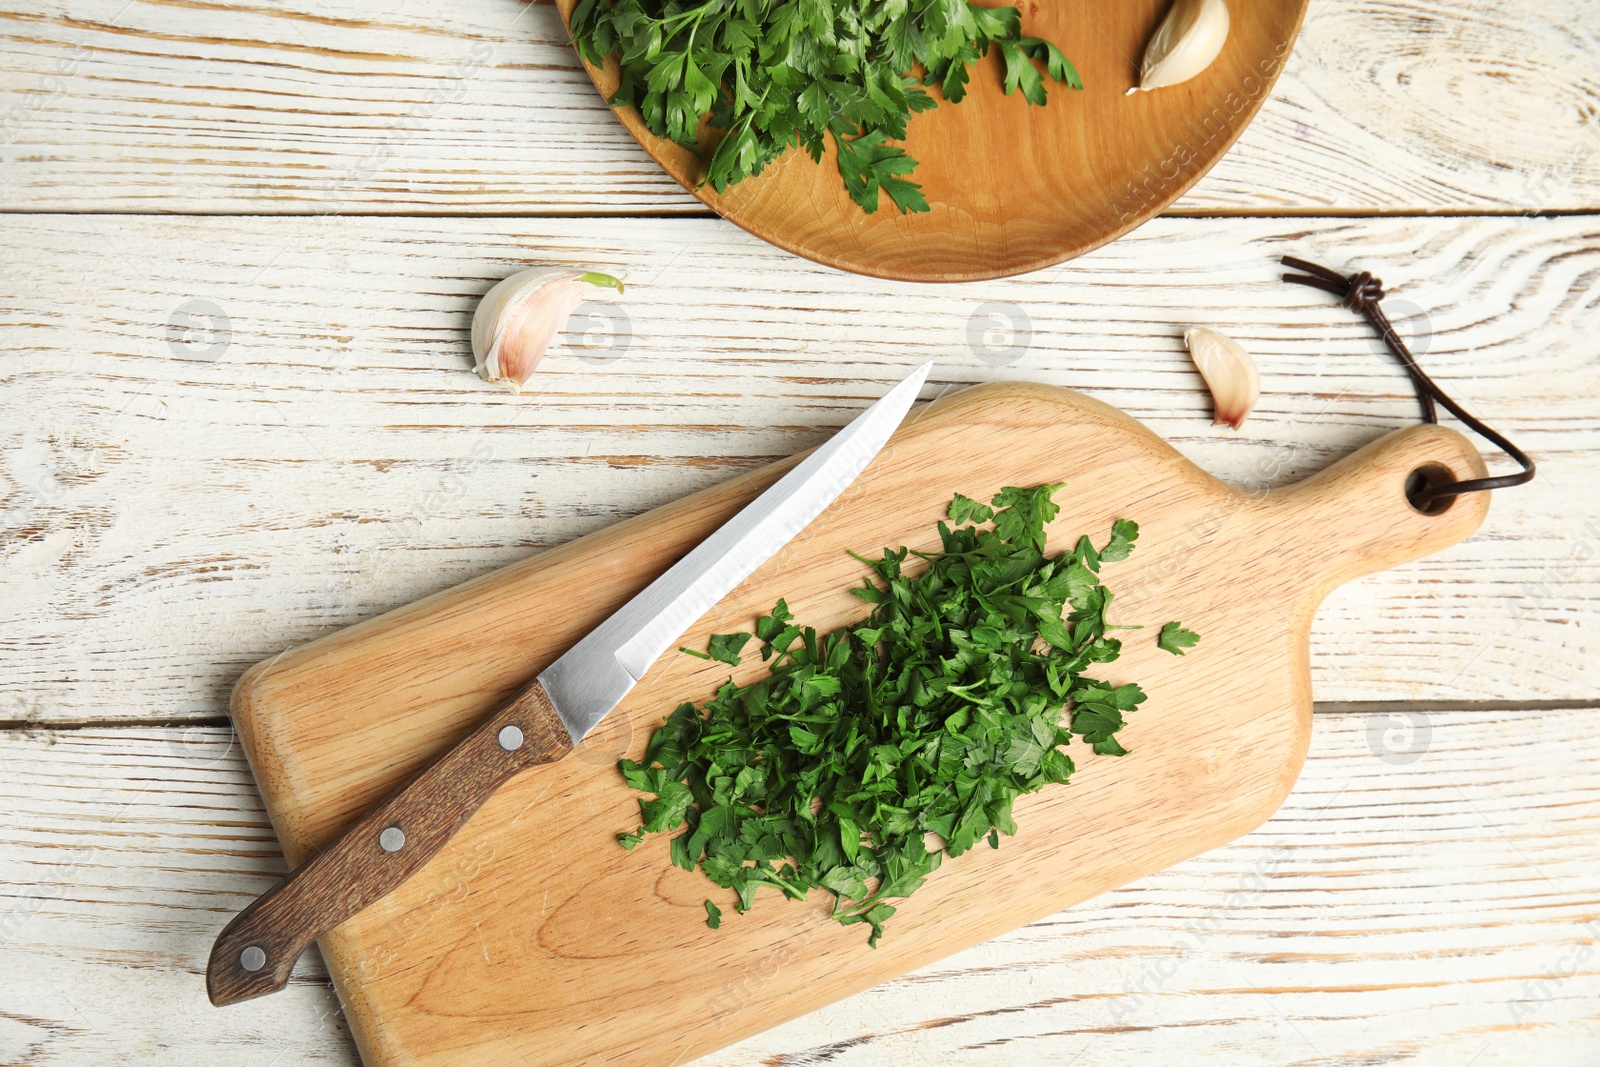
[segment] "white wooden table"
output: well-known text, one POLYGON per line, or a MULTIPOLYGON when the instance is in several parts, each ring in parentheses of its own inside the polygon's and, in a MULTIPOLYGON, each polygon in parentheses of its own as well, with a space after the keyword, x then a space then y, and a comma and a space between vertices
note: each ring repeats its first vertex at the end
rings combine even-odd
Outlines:
POLYGON ((224 712, 230 683, 252 661, 819 441, 920 359, 939 359, 927 397, 977 381, 1025 377, 1074 387, 1131 411, 1209 470, 1251 486, 1293 481, 1417 415, 1406 380, 1357 319, 1318 294, 1276 281, 1283 252, 1380 273, 1428 369, 1541 460, 1535 484, 1497 494, 1483 531, 1449 552, 1344 588, 1320 612, 1312 639, 1318 727, 1303 778, 1277 818, 1244 840, 708 1058, 706 1065, 1297 1064, 1600 1064, 1600 617, 1600 1, 1318 0, 1276 93, 1234 151, 1172 213, 1066 268, 994 283, 926 288, 843 275, 776 251, 706 213, 658 172, 594 96, 551 9, 507 0, 158 3, 151 0, 35 0, 0 11, 0 490, 4 495, 0 620, 0 1064, 355 1064, 335 999, 313 958, 284 994, 223 1011, 207 1006, 200 975, 214 933, 283 868, 224 712), (600 319, 551 354, 533 395, 514 399, 472 378, 466 328, 477 296, 528 261, 601 267, 627 277, 626 330, 600 319), (1178 336, 1191 324, 1219 326, 1257 354, 1266 394, 1241 433, 1218 430, 1178 336))

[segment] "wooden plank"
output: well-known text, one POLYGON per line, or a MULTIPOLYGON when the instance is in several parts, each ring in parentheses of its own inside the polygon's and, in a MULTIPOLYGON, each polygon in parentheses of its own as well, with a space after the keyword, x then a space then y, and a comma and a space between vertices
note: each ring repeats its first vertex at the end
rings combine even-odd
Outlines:
MULTIPOLYGON (((553 8, 505 0, 410 8, 374 0, 194 5, 89 0, 0 14, 0 207, 13 210, 230 212, 684 213, 704 210, 650 161, 602 105, 579 67, 553 8)), ((1582 209, 1600 203, 1600 134, 1591 43, 1579 29, 1600 17, 1600 0, 1552 0, 1507 15, 1471 0, 1370 0, 1346 5, 1318 1, 1280 82, 1256 123, 1211 175, 1176 205, 1183 211, 1509 211, 1582 209)))
POLYGON ((205 1001, 204 970, 208 945, 240 898, 283 872, 282 858, 237 744, 226 728, 186 728, 66 732, 0 731, 5 775, 0 778, 0 1032, 0 1062, 20 1065, 118 1063, 281 1065, 292 1063, 344 1065, 358 1062, 318 953, 310 952, 288 990, 245 1013, 224 1016, 205 1001))
MULTIPOLYGON (((1600 914, 1591 891, 1600 875, 1592 844, 1600 826, 1600 719, 1585 708, 1534 712, 1438 711, 1391 721, 1385 713, 1318 714, 1302 779, 1274 820, 1250 837, 699 1061, 705 1067, 823 1062, 859 1067, 907 1064, 1120 1063, 1155 1061, 1180 1046, 1188 1063, 1404 1062, 1557 1067, 1590 1063, 1600 1034, 1600 914)), ((205 1004, 201 968, 214 932, 283 869, 237 749, 221 729, 0 731, 0 1024, 0 1062, 79 1067, 147 1060, 182 1065, 356 1064, 330 993, 314 967, 282 994, 219 1011, 205 1004)))
POLYGON ((1275 281, 1281 252, 1374 266, 1399 289, 1390 306, 1436 376, 1543 461, 1535 485, 1497 494, 1485 530, 1461 547, 1337 592, 1323 607, 1312 634, 1318 699, 1587 699, 1597 690, 1600 499, 1582 490, 1600 478, 1600 367, 1593 350, 1600 230, 1594 219, 1161 220, 1062 271, 956 288, 883 283, 811 266, 716 220, 175 219, 13 217, 0 235, 0 344, 6 351, 0 442, 6 484, 4 606, 13 623, 0 630, 0 720, 142 719, 218 715, 239 672, 265 656, 815 444, 923 358, 938 358, 928 397, 980 380, 1032 379, 1078 389, 1130 412, 1210 472, 1247 487, 1288 484, 1418 415, 1402 375, 1358 319, 1321 294, 1275 281), (528 259, 598 265, 628 275, 623 334, 599 304, 580 321, 586 341, 553 349, 531 396, 510 397, 471 376, 466 332, 475 298, 528 259), (1257 355, 1267 392, 1239 434, 1210 426, 1210 402, 1178 339, 1194 323, 1224 329, 1257 355))

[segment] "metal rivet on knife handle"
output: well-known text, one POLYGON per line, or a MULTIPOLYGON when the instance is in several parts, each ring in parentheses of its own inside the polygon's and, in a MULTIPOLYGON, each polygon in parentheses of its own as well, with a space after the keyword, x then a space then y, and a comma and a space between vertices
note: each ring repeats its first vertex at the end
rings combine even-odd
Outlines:
POLYGON ((508 752, 520 749, 524 742, 524 735, 522 730, 515 725, 507 725, 500 730, 497 740, 500 747, 508 752))
POLYGON ((380 833, 379 840, 379 845, 386 852, 392 853, 397 852, 404 847, 406 839, 403 829, 398 826, 389 826, 380 833))
POLYGON ((256 972, 262 969, 266 962, 266 953, 258 946, 251 945, 242 951, 239 958, 239 964, 245 971, 256 972))

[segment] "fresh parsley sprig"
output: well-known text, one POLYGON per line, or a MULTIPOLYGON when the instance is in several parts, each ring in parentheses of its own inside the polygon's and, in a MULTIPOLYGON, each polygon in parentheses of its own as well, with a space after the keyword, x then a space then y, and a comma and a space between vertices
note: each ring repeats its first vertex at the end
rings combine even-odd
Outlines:
POLYGON ((937 106, 931 88, 952 104, 966 96, 970 67, 994 49, 1002 59, 1004 92, 1019 92, 1030 104, 1043 105, 1048 97, 1045 78, 1081 90, 1079 74, 1058 47, 1042 38, 1022 36, 1019 12, 1013 7, 986 8, 966 0, 891 0, 860 3, 837 0, 580 0, 570 18, 573 39, 584 58, 596 65, 615 55, 621 77, 611 106, 637 106, 651 133, 698 151, 707 160, 706 180, 718 191, 754 175, 795 146, 820 161, 830 140, 835 147, 838 169, 851 198, 869 214, 877 211, 882 193, 903 213, 929 210, 919 185, 909 178, 917 163, 892 141, 903 140, 910 116, 937 106))
MULTIPOLYGON (((866 562, 874 576, 853 592, 873 607, 866 620, 825 634, 798 624, 783 601, 757 622, 753 636, 771 673, 748 686, 726 682, 702 710, 685 702, 651 736, 643 760, 619 763, 627 784, 651 796, 640 801, 642 826, 618 839, 632 849, 650 833, 672 833, 672 862, 734 892, 739 913, 749 909, 761 885, 797 898, 818 887, 833 892, 838 922, 868 924, 875 945, 898 900, 914 892, 944 859, 1016 831, 1011 809, 1017 797, 1069 779, 1075 764, 1064 748, 1076 735, 1102 756, 1127 753, 1115 736, 1146 696, 1137 684, 1109 685, 1084 672, 1116 659, 1122 647, 1105 622, 1113 594, 1100 582, 1101 564, 1127 558, 1139 533, 1136 524, 1120 519, 1099 549, 1085 536, 1068 553, 1045 555, 1045 527, 1060 511, 1049 486, 1003 489, 988 505, 957 495, 939 529, 942 551, 916 554, 903 547, 866 562)), ((712 636, 709 657, 736 664, 751 634, 712 636)), ((708 926, 720 926, 721 909, 707 901, 708 926)))

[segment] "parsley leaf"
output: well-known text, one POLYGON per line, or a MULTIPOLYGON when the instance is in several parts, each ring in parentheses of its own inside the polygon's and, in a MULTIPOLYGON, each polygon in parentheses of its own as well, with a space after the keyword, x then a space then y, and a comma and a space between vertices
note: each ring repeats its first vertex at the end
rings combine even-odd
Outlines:
MULTIPOLYGON (((1018 831, 1011 809, 1017 797, 1068 781, 1076 766, 1067 749, 1076 736, 1102 757, 1127 754, 1115 736, 1146 697, 1137 684, 1110 685, 1088 675, 1093 665, 1114 662, 1122 646, 1106 633, 1112 595, 1099 578, 1099 564, 1128 558, 1138 531, 1134 523, 1118 520, 1106 548, 1097 551, 1086 536, 1054 558, 1045 554, 1045 528, 1061 511, 1048 486, 1003 488, 988 506, 958 494, 939 528, 941 551, 885 550, 877 560, 859 557, 871 575, 854 593, 871 607, 865 619, 826 633, 798 624, 784 601, 755 623, 754 634, 715 635, 710 654, 732 664, 753 635, 770 674, 745 686, 726 681, 704 705, 681 704, 653 734, 640 761, 619 762, 625 782, 640 793, 641 827, 617 839, 630 849, 649 833, 670 834, 670 861, 734 892, 739 913, 749 910, 762 886, 799 899, 815 888, 834 894, 833 918, 845 925, 865 925, 875 946, 900 900, 917 891, 945 860, 1018 831)), ((708 927, 719 928, 722 911, 707 900, 708 927)))
POLYGON ((1053 80, 1067 85, 1074 90, 1081 90, 1084 86, 1075 67, 1056 45, 1040 38, 1024 37, 1017 42, 1018 49, 1031 58, 1045 62, 1048 75, 1053 80))
POLYGON ((991 508, 961 494, 955 494, 948 511, 948 518, 959 526, 971 522, 982 523, 990 520, 994 514, 991 508))
POLYGON ((1173 654, 1181 656, 1185 654, 1183 649, 1195 647, 1200 638, 1199 634, 1181 627, 1179 621, 1172 621, 1163 625, 1157 640, 1158 647, 1173 654))
POLYGON ((886 132, 880 129, 849 139, 841 139, 835 130, 834 138, 838 148, 838 167, 848 192, 868 215, 877 211, 880 189, 887 194, 902 213, 929 211, 919 185, 903 177, 914 169, 916 163, 901 148, 884 144, 886 132))
POLYGON ((717 634, 711 636, 708 643, 708 650, 710 659, 737 666, 741 660, 741 651, 753 635, 747 633, 717 634))
POLYGON ((1138 538, 1138 524, 1128 520, 1118 520, 1114 523, 1110 541, 1098 553, 1099 560, 1103 562, 1114 562, 1124 560, 1131 554, 1133 543, 1138 538))
POLYGON ((994 517, 996 531, 1003 540, 1016 544, 1029 544, 1042 553, 1045 543, 1044 526, 1055 518, 1061 508, 1049 498, 1055 490, 1061 488, 1061 484, 1023 489, 1009 487, 1004 489, 990 502, 997 511, 994 517))

